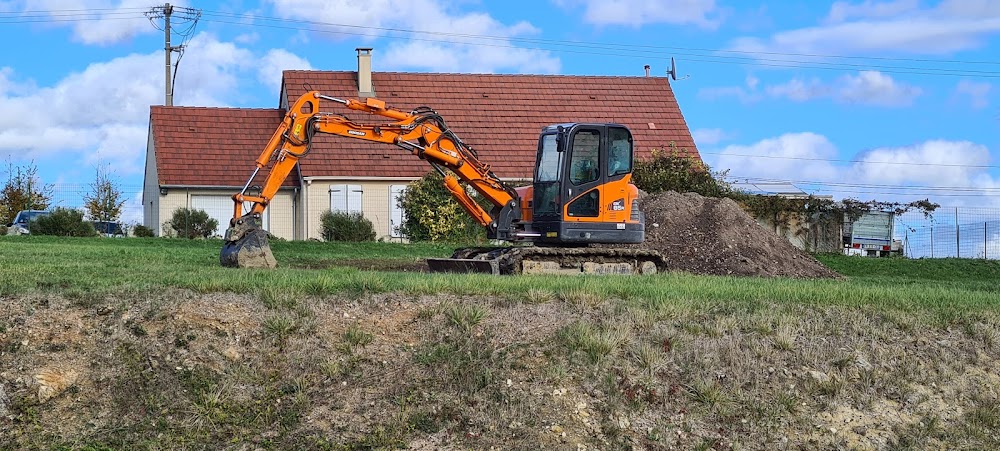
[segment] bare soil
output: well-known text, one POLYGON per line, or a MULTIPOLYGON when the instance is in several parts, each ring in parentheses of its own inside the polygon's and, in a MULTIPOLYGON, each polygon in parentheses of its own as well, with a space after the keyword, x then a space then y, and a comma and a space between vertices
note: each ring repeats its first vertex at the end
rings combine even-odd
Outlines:
POLYGON ((645 196, 640 199, 640 207, 646 214, 646 241, 638 246, 659 251, 667 258, 670 270, 696 274, 804 278, 836 278, 840 276, 806 253, 796 248, 786 239, 761 225, 742 209, 733 200, 705 197, 695 193, 664 192, 645 196))
POLYGON ((642 310, 618 300, 560 299, 536 293, 537 303, 519 303, 480 297, 386 295, 298 299, 289 308, 269 309, 253 296, 175 291, 87 301, 46 295, 0 298, 0 449, 104 448, 127 449, 848 449, 996 449, 1000 444, 1000 329, 994 316, 935 324, 915 315, 842 308, 766 305, 752 311, 642 310))

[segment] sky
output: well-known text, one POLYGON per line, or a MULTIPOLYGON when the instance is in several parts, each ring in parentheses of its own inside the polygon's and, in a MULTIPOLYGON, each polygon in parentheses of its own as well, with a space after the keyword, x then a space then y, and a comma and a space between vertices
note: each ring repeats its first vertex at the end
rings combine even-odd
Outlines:
MULTIPOLYGON (((810 194, 904 202, 927 198, 944 206, 1000 208, 1000 2, 993 0, 924 0, 807 2, 727 0, 283 0, 183 1, 174 2, 172 45, 184 45, 174 88, 174 105, 276 108, 283 69, 356 70, 356 47, 373 47, 373 71, 642 76, 648 63, 654 76, 666 76, 673 57, 678 80, 670 82, 703 160, 733 183, 788 184, 810 194)), ((150 105, 164 104, 164 31, 154 3, 140 0, 0 0, 0 179, 6 181, 10 167, 35 165, 42 182, 53 185, 57 206, 81 206, 99 167, 109 170, 128 198, 124 220, 139 223, 150 105)))

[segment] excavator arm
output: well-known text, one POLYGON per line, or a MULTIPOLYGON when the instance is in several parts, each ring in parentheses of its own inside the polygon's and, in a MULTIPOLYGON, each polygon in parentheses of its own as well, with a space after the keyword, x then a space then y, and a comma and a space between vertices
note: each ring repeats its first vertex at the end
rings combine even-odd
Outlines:
MULTIPOLYGON (((302 95, 289 108, 284 118, 255 162, 256 168, 241 191, 233 195, 234 211, 221 258, 224 266, 247 266, 239 262, 243 255, 257 254, 258 248, 266 247, 266 232, 260 229, 260 217, 299 160, 309 155, 315 133, 336 135, 373 142, 395 145, 426 161, 444 177, 446 187, 467 213, 486 229, 491 238, 510 239, 511 224, 520 218, 519 198, 516 192, 497 177, 488 165, 481 162, 472 149, 465 144, 448 128, 443 119, 431 109, 424 107, 408 112, 390 108, 381 100, 370 98, 363 102, 353 99, 344 100, 323 95, 315 90, 302 95), (356 122, 342 115, 326 112, 321 108, 328 101, 350 109, 388 118, 392 121, 380 124, 356 122), (461 180, 494 205, 490 212, 483 209, 462 186, 461 180), (268 173, 258 196, 248 195, 248 189, 260 171, 268 173), (253 204, 247 212, 242 211, 245 203, 253 204), (247 235, 258 236, 252 240, 247 235)), ((274 266, 270 263, 250 266, 274 266)))

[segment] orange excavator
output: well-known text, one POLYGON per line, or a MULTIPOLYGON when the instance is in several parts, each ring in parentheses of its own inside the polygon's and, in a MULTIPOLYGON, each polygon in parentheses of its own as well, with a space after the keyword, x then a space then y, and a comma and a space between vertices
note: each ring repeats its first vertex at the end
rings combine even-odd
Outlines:
POLYGON ((392 108, 376 98, 344 100, 309 91, 290 106, 284 118, 255 163, 256 168, 241 191, 233 195, 235 209, 220 257, 223 267, 276 267, 267 239, 267 232, 261 228, 261 216, 298 160, 309 155, 314 134, 321 133, 394 145, 425 161, 443 176, 447 189, 468 214, 486 229, 488 238, 514 244, 505 246, 458 249, 452 258, 427 260, 431 271, 482 272, 497 274, 539 273, 654 273, 665 268, 664 257, 653 251, 622 247, 596 247, 589 244, 640 243, 644 240, 644 216, 637 205, 638 189, 632 184, 633 140, 630 131, 623 125, 604 123, 565 123, 545 127, 539 136, 533 184, 515 189, 500 179, 446 124, 444 119, 427 106, 407 112, 392 108), (392 121, 383 123, 361 123, 322 108, 328 102, 392 121), (263 170, 268 174, 258 196, 247 194, 252 181, 263 170), (466 186, 485 198, 493 206, 488 212, 473 199, 466 186))

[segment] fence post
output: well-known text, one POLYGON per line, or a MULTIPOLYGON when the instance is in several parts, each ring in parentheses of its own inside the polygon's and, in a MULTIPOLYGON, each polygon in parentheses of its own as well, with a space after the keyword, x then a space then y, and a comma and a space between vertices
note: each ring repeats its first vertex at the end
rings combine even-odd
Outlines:
POLYGON ((960 227, 958 217, 958 207, 956 207, 955 210, 956 235, 956 254, 957 258, 961 258, 960 249, 960 227))
POLYGON ((987 258, 988 239, 987 235, 988 221, 984 221, 984 240, 983 257, 985 261, 987 258))
POLYGON ((934 224, 935 223, 931 222, 931 258, 934 258, 934 224))

